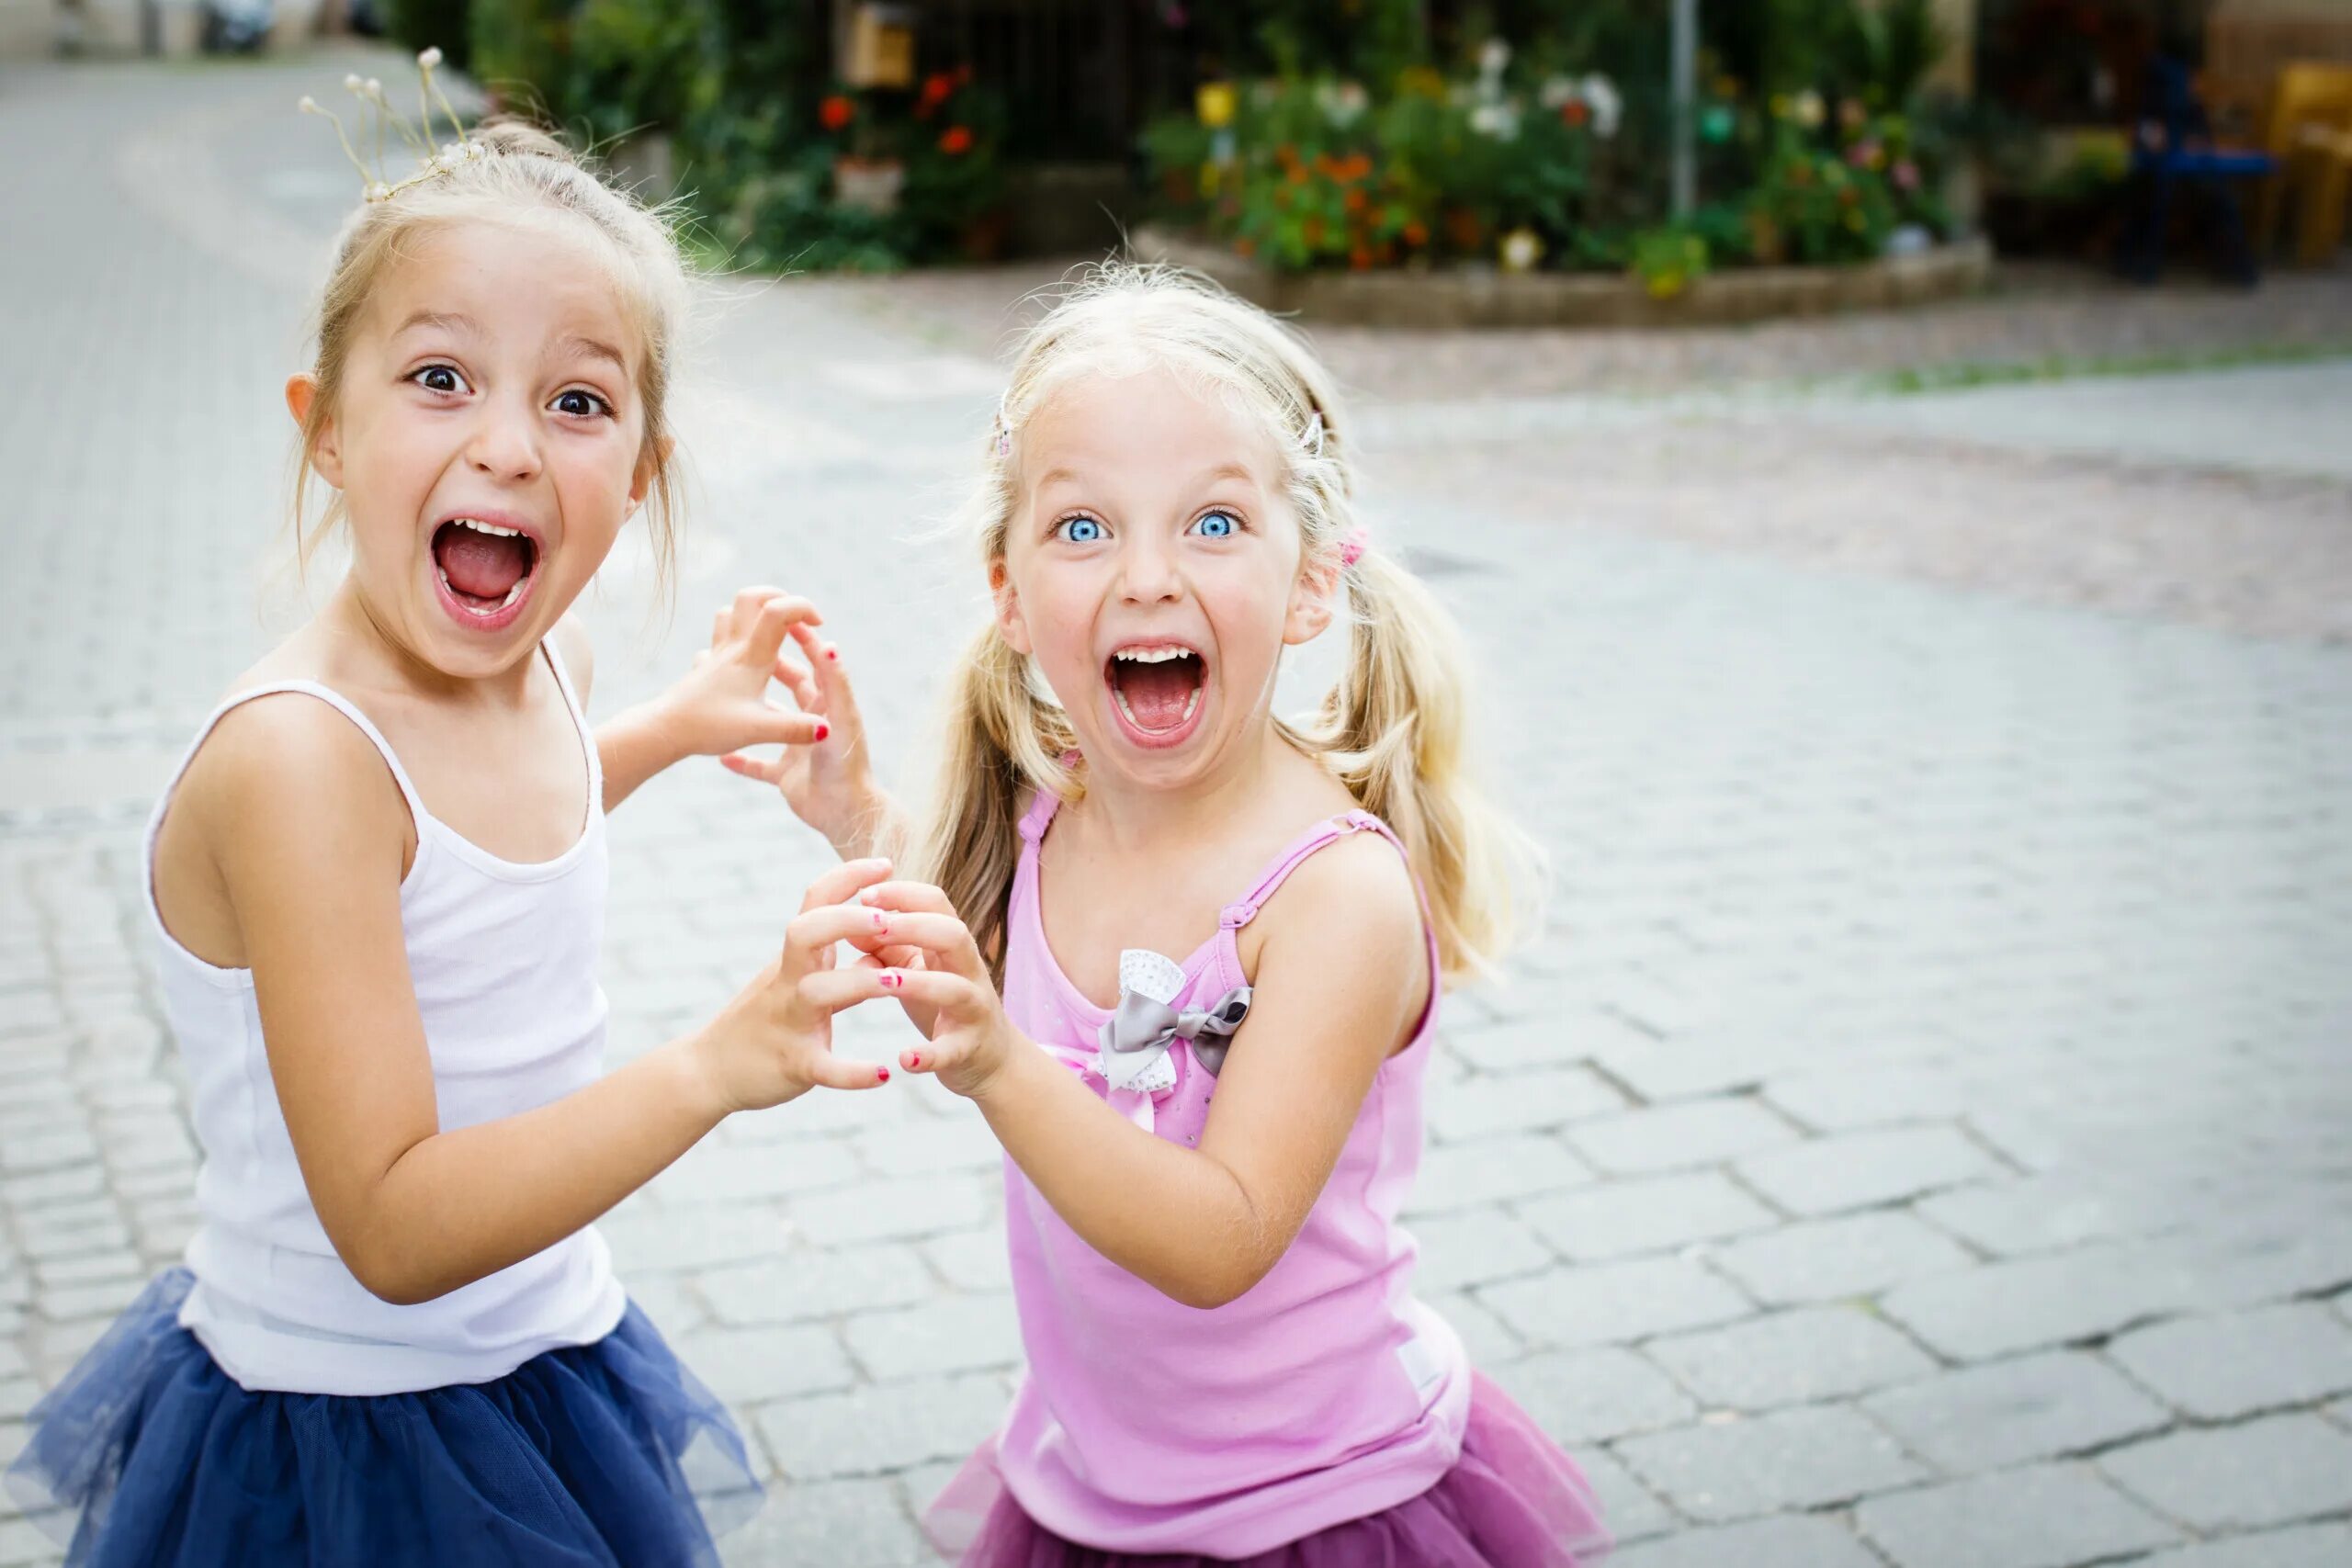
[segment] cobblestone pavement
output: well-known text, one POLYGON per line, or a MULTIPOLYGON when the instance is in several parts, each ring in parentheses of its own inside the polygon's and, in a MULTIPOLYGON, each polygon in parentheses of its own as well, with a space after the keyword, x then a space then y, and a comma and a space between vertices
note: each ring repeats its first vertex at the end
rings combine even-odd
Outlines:
MULTIPOLYGON (((1552 924, 1510 986, 1458 999, 1431 1087, 1430 1158, 1415 1204, 1424 1291, 1597 1480, 1635 1568, 2062 1568, 2086 1562, 2276 1568, 2352 1559, 2352 651, 2342 647, 2347 517, 2340 476, 2021 450, 1977 419, 1900 434, 1763 399, 1712 411, 1521 399, 1506 419, 1415 388, 1365 414, 1382 465, 1378 526, 1463 614, 1492 671, 1488 716, 1508 790, 1556 857, 1552 924)), ((136 823, 190 725, 285 616, 280 378, 296 361, 300 296, 346 193, 337 154, 289 106, 346 68, 334 58, 304 68, 0 70, 0 133, 49 151, 10 165, 0 250, 0 339, 11 397, 0 453, 19 496, 0 542, 12 613, 0 626, 0 1462, 22 1446, 24 1412, 187 1236, 194 1159, 137 917, 136 823)), ((995 1154, 977 1117, 923 1083, 733 1121, 606 1224, 630 1288, 742 1418, 776 1484, 766 1512, 727 1547, 734 1564, 899 1565, 922 1560, 913 1512, 1000 1412, 1018 1353, 1001 1252, 995 1154)), ((650 617, 642 570, 616 560, 594 611, 605 712, 680 668, 704 611, 742 581, 775 580, 820 598, 899 767, 973 600, 958 554, 927 541, 996 388, 971 344, 859 305, 873 290, 823 283, 735 288, 692 371, 683 426, 702 479, 675 630, 650 617)), ((772 800, 708 766, 659 780, 616 818, 608 980, 617 1055, 690 1025, 763 959, 822 853, 772 800)), ((0 1566, 51 1562, 46 1538, 0 1503, 0 1566)), ((899 1026, 862 1015, 847 1049, 881 1055, 899 1026)))

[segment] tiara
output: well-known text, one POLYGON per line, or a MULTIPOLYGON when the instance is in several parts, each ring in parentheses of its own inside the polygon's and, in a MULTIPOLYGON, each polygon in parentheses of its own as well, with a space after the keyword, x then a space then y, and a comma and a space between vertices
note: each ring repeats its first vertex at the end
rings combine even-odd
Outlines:
POLYGON ((359 101, 361 141, 373 132, 373 162, 363 159, 339 117, 306 95, 298 103, 301 112, 325 117, 334 124, 344 152, 362 177, 364 200, 370 203, 384 201, 402 191, 490 155, 488 147, 469 139, 463 123, 434 78, 434 71, 444 62, 441 49, 429 47, 416 55, 420 79, 420 118, 414 127, 391 105, 379 79, 346 74, 343 86, 359 101), (384 165, 388 131, 398 135, 418 157, 421 166, 404 178, 393 181, 384 165), (437 105, 458 139, 436 149, 433 142, 433 110, 437 105))

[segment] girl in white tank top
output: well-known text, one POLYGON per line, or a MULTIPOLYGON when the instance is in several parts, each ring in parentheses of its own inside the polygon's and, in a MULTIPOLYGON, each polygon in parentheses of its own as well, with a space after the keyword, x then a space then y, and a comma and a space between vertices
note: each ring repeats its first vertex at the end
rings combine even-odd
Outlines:
POLYGON ((751 588, 719 615, 709 653, 663 698, 589 730, 587 645, 565 611, 649 498, 658 557, 669 556, 667 382, 684 271, 660 222, 536 130, 492 124, 397 188, 379 181, 345 230, 321 308, 316 363, 287 386, 306 466, 338 493, 326 521, 346 520, 352 565, 319 615, 247 673, 199 730, 149 826, 146 867, 165 1006, 185 1062, 202 1161, 187 1266, 164 1274, 38 1410, 11 1488, 70 1529, 71 1562, 120 1565, 716 1563, 712 1536, 758 1504, 741 1437, 623 1292, 592 1223, 736 1111, 782 1104, 814 1086, 871 1088, 889 1073, 830 1054, 830 1014, 859 994, 835 983, 833 946, 872 919, 847 900, 888 873, 881 861, 849 863, 810 889, 774 962, 708 1024, 604 1076, 605 1000, 595 978, 606 886, 605 811, 680 757, 783 741, 805 769, 857 769, 863 754, 824 746, 831 661, 805 602, 751 588), (787 636, 824 676, 794 671, 799 712, 766 701, 787 636))

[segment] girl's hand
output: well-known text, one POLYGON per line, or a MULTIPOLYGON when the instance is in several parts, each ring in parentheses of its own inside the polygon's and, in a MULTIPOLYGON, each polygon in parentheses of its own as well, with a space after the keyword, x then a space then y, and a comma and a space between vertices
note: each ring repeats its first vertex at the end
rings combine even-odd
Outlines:
POLYGON ((901 1052, 899 1064, 909 1071, 933 1073, 953 1092, 974 1100, 983 1098, 992 1078, 1011 1058, 1022 1037, 1007 1017, 971 933, 939 887, 910 882, 889 882, 867 887, 860 897, 880 923, 855 940, 862 950, 873 945, 893 959, 910 948, 921 955, 916 963, 882 965, 872 956, 860 957, 856 972, 869 987, 861 995, 897 998, 911 1010, 930 1010, 929 1043, 901 1052))
MULTIPOLYGON (((895 812, 874 782, 866 734, 853 689, 834 645, 819 637, 812 622, 794 621, 787 629, 807 660, 806 667, 786 656, 773 660, 774 675, 789 689, 800 711, 817 721, 813 736, 801 738, 808 743, 791 743, 771 761, 738 751, 720 760, 731 772, 777 787, 795 815, 822 834, 844 858, 869 853, 895 812)), ((713 646, 726 629, 723 615, 713 646)))
POLYGON ((724 1113, 782 1105, 818 1085, 844 1089, 870 1089, 889 1079, 888 1069, 832 1055, 830 1023, 834 1013, 876 993, 873 985, 855 971, 835 968, 834 949, 843 939, 874 931, 880 914, 848 899, 889 874, 887 860, 848 862, 820 877, 808 889, 798 914, 788 925, 782 954, 689 1042, 689 1048, 724 1113))
POLYGON ((797 671, 780 653, 787 631, 808 636, 822 617, 810 603, 771 587, 742 589, 730 606, 717 613, 711 648, 697 655, 693 670, 654 703, 654 719, 679 755, 725 754, 752 744, 771 743, 802 746, 824 739, 830 727, 820 714, 786 710, 768 700, 770 683, 778 681, 798 693, 789 671, 797 671))

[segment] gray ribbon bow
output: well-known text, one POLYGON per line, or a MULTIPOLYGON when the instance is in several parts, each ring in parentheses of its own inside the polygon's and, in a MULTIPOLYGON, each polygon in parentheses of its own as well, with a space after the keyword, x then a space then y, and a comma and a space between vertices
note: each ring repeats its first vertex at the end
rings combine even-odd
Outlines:
MULTIPOLYGON (((1139 1053, 1164 1054, 1177 1038, 1189 1042, 1195 1058, 1212 1077, 1219 1073, 1233 1034, 1246 1016, 1252 997, 1250 987, 1234 987, 1207 1010, 1178 1010, 1132 989, 1123 990, 1116 1011, 1098 1031, 1098 1044, 1104 1053, 1130 1055, 1139 1053)), ((1148 1063, 1130 1064, 1138 1073, 1148 1063)))

